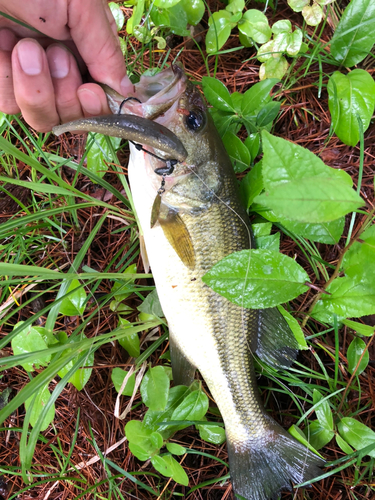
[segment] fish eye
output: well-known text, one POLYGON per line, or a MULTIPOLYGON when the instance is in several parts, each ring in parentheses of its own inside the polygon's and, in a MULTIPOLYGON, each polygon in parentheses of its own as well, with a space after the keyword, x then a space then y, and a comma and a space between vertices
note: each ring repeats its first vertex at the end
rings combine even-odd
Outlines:
POLYGON ((206 122, 204 113, 200 110, 199 109, 195 109, 195 110, 189 112, 189 115, 187 115, 185 120, 188 128, 193 131, 196 132, 200 130, 204 127, 205 123, 206 122))

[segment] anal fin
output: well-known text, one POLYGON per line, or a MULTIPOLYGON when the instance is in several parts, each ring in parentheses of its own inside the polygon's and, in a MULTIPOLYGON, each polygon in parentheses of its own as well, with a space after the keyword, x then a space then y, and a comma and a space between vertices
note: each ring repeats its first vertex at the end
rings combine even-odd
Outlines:
POLYGON ((170 351, 172 367, 173 379, 175 385, 183 385, 190 386, 194 380, 195 373, 196 369, 190 362, 183 353, 170 332, 169 342, 170 344, 170 351))

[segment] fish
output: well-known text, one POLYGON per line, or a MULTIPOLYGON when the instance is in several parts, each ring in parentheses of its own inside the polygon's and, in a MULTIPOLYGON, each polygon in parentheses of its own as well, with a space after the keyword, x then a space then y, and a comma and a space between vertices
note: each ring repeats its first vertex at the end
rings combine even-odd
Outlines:
MULTIPOLYGON (((133 200, 141 227, 160 302, 169 326, 169 339, 174 383, 188 385, 194 380, 195 371, 199 370, 220 410, 225 426, 231 480, 234 493, 248 500, 275 500, 282 489, 291 490, 291 485, 310 481, 319 475, 324 461, 294 438, 267 414, 258 390, 254 364, 254 354, 274 368, 289 367, 297 356, 298 344, 285 320, 277 309, 252 310, 235 305, 209 288, 201 279, 215 264, 231 253, 255 248, 248 215, 241 202, 237 180, 230 160, 200 92, 188 79, 181 67, 173 65, 156 75, 142 76, 136 87, 136 96, 142 103, 125 103, 121 112, 141 116, 169 129, 183 145, 187 153, 185 161, 178 161, 173 151, 168 153, 158 151, 158 158, 130 144, 129 178, 133 200)), ((114 98, 110 104, 113 110, 119 109, 120 98, 114 98)))

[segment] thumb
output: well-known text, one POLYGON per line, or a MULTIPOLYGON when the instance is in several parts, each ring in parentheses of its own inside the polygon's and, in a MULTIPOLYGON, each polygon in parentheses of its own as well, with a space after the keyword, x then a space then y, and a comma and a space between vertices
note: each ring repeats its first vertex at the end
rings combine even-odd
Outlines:
POLYGON ((126 74, 126 70, 124 58, 121 50, 119 40, 112 27, 114 25, 110 21, 113 17, 106 2, 102 0, 71 0, 68 4, 68 27, 70 28, 71 36, 92 77, 97 81, 101 83, 105 83, 119 92, 125 95, 131 91, 132 85, 126 74))

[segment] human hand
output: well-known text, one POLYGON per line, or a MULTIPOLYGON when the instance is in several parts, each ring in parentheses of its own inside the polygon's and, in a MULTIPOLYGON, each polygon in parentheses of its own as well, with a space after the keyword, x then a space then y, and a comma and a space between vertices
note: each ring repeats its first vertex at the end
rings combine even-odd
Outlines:
POLYGON ((78 64, 82 70, 85 66, 94 80, 108 85, 124 95, 131 93, 132 86, 127 76, 124 60, 118 40, 116 27, 114 19, 105 0, 37 0, 25 2, 21 0, 0 0, 0 11, 20 20, 43 33, 36 33, 0 15, 0 111, 10 114, 21 113, 30 126, 41 132, 49 131, 55 125, 86 116, 110 113, 104 92, 98 85, 91 83, 83 84, 78 64), (63 41, 64 45, 55 41, 63 41))

